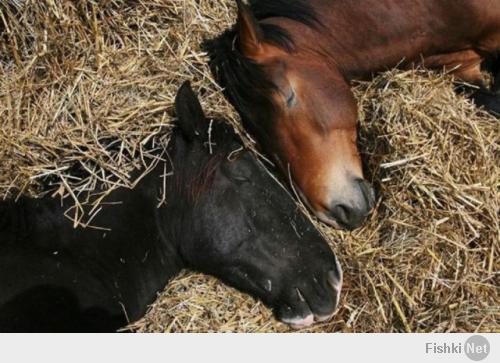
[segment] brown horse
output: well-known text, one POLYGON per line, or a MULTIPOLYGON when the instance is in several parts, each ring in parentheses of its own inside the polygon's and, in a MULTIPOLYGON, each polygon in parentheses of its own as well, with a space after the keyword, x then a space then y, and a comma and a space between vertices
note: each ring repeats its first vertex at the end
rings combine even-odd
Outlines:
MULTIPOLYGON (((368 79, 373 73, 397 66, 408 67, 416 64, 435 69, 447 69, 460 79, 480 86, 485 85, 480 69, 484 59, 500 51, 500 0, 253 0, 250 7, 238 0, 238 20, 235 29, 228 31, 217 39, 208 43, 212 68, 228 96, 240 113, 247 128, 256 138, 264 150, 276 160, 287 178, 291 177, 303 200, 321 220, 338 228, 353 229, 361 225, 374 206, 374 191, 363 178, 362 165, 357 145, 357 104, 349 85, 353 79, 368 79)), ((500 114, 500 97, 497 92, 499 82, 490 90, 482 89, 474 94, 475 101, 500 114)))

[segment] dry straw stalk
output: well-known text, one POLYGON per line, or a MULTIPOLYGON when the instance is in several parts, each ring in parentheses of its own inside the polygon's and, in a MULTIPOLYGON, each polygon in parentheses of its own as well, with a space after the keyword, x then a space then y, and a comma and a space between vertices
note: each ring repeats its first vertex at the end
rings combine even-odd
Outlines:
MULTIPOLYGON (((118 186, 133 187, 132 171, 155 163, 151 150, 167 143, 172 119, 172 104, 178 86, 186 79, 192 80, 210 116, 227 119, 240 130, 238 117, 222 95, 207 67, 207 56, 199 47, 203 39, 214 37, 234 22, 234 1, 184 0, 120 0, 86 1, 45 0, 3 1, 0 7, 0 196, 15 197, 19 192, 42 195, 47 186, 77 203, 84 203, 89 194, 106 193, 118 186)), ((377 187, 379 194, 377 211, 363 228, 353 233, 338 232, 319 224, 344 266, 345 283, 339 312, 332 321, 307 330, 315 332, 425 332, 500 331, 500 305, 499 282, 500 261, 498 213, 499 201, 499 121, 477 109, 465 98, 454 93, 450 77, 417 71, 393 71, 355 87, 361 115, 361 144, 369 177, 377 187)), ((183 332, 257 332, 288 331, 287 327, 277 322, 262 304, 223 285, 213 278, 186 272, 170 284, 144 319, 131 325, 136 331, 183 332)), ((72 215, 76 221, 84 223, 85 217, 72 215)))

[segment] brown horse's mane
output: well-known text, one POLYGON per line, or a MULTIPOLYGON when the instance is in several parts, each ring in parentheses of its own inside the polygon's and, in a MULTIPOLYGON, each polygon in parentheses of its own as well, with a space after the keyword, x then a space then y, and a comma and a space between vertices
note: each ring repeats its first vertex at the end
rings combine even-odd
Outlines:
POLYGON ((257 19, 260 20, 272 17, 282 17, 291 19, 302 23, 312 27, 316 26, 318 24, 318 20, 314 10, 307 0, 275 0, 271 1, 267 0, 251 0, 250 3, 252 10, 257 19))
MULTIPOLYGON (((245 125, 250 131, 265 137, 270 133, 264 128, 271 123, 257 122, 271 116, 273 111, 273 104, 270 97, 271 92, 277 87, 269 79, 261 66, 249 59, 239 52, 236 45, 237 36, 236 29, 234 28, 225 32, 217 38, 205 42, 205 48, 211 56, 210 65, 213 73, 218 82, 225 88, 226 95, 240 114, 245 125)), ((259 21, 271 17, 281 17, 291 19, 311 27, 316 27, 319 23, 314 10, 307 0, 254 0, 249 3, 255 16, 259 21)), ((278 26, 271 24, 261 24, 265 41, 290 52, 295 51, 295 44, 289 32, 278 26)))

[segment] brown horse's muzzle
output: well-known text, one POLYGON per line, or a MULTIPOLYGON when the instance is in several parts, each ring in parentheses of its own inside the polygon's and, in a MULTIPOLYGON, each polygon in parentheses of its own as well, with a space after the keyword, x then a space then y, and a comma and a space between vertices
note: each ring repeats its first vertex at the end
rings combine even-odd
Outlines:
POLYGON ((362 179, 354 179, 351 184, 350 189, 335 197, 330 204, 330 209, 327 213, 327 218, 331 218, 338 226, 349 230, 353 230, 361 226, 366 219, 370 214, 375 205, 375 195, 374 190, 368 182, 362 179))

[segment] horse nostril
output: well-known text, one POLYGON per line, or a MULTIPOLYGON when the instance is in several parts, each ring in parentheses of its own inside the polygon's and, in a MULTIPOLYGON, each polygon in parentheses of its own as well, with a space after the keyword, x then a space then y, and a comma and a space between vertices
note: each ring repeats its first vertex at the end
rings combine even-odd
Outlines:
POLYGON ((349 216, 350 212, 348 207, 344 205, 338 204, 331 209, 330 213, 335 219, 344 224, 348 224, 349 216))
POLYGON ((339 282, 339 279, 336 273, 332 270, 328 272, 328 282, 333 286, 337 286, 339 282))
POLYGON ((362 179, 357 179, 357 181, 364 197, 367 204, 369 210, 373 209, 375 205, 375 192, 373 188, 366 180, 362 179))
POLYGON ((364 220, 367 213, 365 209, 356 209, 343 204, 339 204, 331 208, 330 215, 345 228, 352 230, 360 226, 364 220))
POLYGON ((353 230, 361 226, 371 212, 375 205, 375 194, 373 189, 368 182, 362 179, 356 179, 352 182, 350 190, 342 196, 342 199, 336 201, 337 203, 332 204, 332 207, 329 212, 330 216, 337 222, 339 226, 349 230, 353 230))
POLYGON ((342 287, 342 275, 333 270, 332 270, 328 272, 327 279, 328 282, 331 286, 339 295, 342 287))

